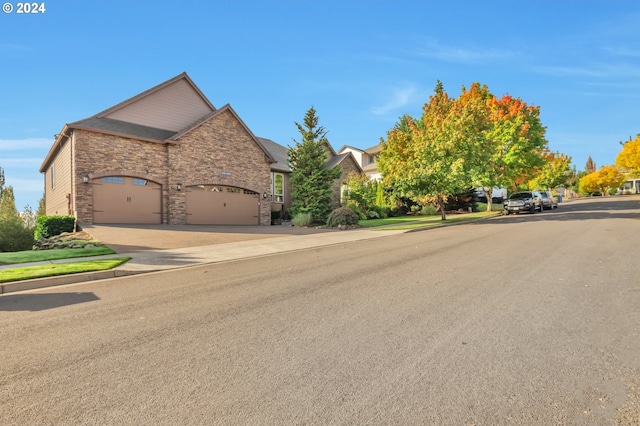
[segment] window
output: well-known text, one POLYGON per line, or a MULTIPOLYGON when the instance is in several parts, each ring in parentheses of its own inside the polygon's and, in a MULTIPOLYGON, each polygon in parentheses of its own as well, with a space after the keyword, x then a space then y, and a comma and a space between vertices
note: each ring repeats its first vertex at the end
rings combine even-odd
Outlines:
POLYGON ((109 177, 105 177, 101 178, 101 182, 112 183, 123 184, 124 182, 124 178, 122 177, 115 177, 111 176, 109 177))
POLYGON ((341 186, 340 199, 340 204, 345 206, 348 202, 349 198, 349 186, 345 183, 344 182, 341 186))
POLYGON ((281 173, 272 173, 272 186, 273 202, 278 203, 284 203, 284 175, 281 173))
POLYGON ((50 174, 51 188, 54 189, 55 187, 55 165, 52 165, 50 170, 50 174))
POLYGON ((134 178, 133 180, 133 184, 136 185, 147 185, 148 180, 134 178))

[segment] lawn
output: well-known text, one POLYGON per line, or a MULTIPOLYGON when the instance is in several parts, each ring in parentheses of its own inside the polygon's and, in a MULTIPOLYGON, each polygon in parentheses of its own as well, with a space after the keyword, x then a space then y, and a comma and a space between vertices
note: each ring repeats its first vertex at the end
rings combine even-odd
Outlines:
POLYGON ((446 220, 442 222, 440 215, 420 216, 410 216, 394 217, 382 219, 361 220, 358 225, 365 227, 379 227, 379 230, 406 230, 453 223, 486 217, 494 216, 499 214, 495 211, 490 212, 482 211, 481 212, 465 214, 448 214, 446 220))
POLYGON ((51 250, 31 250, 16 252, 4 252, 0 253, 0 265, 5 265, 23 263, 46 261, 70 258, 95 256, 102 255, 115 254, 113 250, 105 246, 99 246, 101 247, 85 248, 53 249, 51 250))
POLYGON ((88 272, 102 271, 111 269, 129 260, 130 256, 125 258, 101 259, 77 262, 56 264, 51 264, 11 269, 8 269, 0 271, 0 283, 12 282, 17 281, 39 278, 88 272))

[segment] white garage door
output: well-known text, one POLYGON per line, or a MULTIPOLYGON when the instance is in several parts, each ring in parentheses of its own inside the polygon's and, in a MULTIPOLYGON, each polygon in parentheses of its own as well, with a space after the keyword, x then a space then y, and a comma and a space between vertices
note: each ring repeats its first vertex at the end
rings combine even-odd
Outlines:
POLYGON ((93 222, 97 224, 104 223, 157 224, 161 224, 161 185, 147 180, 130 177, 116 176, 110 176, 92 180, 93 192, 93 222))
POLYGON ((215 185, 199 185, 186 187, 186 224, 249 225, 259 225, 259 193, 239 188, 215 185))

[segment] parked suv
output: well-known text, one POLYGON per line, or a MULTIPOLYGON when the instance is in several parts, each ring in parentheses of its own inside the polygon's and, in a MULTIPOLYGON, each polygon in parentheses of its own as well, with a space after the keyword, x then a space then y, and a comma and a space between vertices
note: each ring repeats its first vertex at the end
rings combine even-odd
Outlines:
POLYGON ((523 211, 527 211, 534 214, 536 210, 542 211, 543 207, 541 194, 537 191, 530 191, 528 192, 518 192, 511 195, 508 199, 504 201, 504 210, 507 215, 512 212, 519 213, 523 211))
POLYGON ((543 209, 547 209, 551 210, 558 207, 557 201, 556 199, 551 192, 552 191, 539 191, 541 196, 543 209))

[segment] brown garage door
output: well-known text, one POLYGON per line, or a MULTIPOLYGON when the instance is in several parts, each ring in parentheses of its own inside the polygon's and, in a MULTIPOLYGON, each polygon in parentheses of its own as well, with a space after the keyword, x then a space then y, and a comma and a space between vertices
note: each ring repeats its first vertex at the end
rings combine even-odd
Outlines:
POLYGON ((257 193, 239 188, 214 185, 199 185, 186 187, 186 224, 250 225, 259 225, 259 198, 257 193))
POLYGON ((157 224, 161 224, 161 185, 147 180, 130 177, 114 176, 93 179, 93 220, 95 224, 104 223, 157 224))

